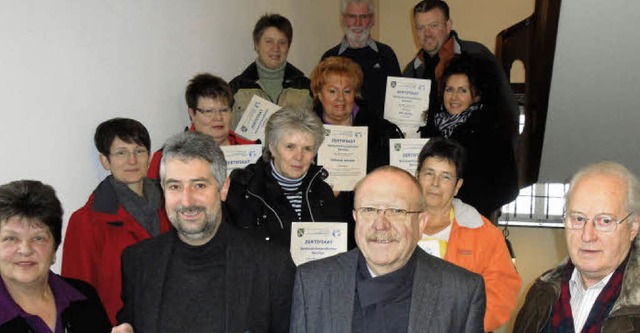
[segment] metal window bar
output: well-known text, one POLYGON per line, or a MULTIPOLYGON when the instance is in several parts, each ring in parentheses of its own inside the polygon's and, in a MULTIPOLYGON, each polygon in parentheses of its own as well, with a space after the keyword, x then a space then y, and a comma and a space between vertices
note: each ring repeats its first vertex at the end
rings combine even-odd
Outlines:
POLYGON ((564 194, 568 188, 568 184, 542 183, 538 183, 521 190, 519 195, 514 202, 503 206, 501 216, 498 223, 504 226, 523 226, 546 227, 563 228, 563 223, 562 219, 564 203, 564 194))

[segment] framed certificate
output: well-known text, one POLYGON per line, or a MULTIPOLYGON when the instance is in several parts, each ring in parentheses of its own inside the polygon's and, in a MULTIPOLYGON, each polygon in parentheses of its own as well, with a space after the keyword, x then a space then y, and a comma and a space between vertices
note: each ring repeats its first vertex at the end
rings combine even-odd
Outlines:
POLYGON ((389 76, 387 79, 387 83, 384 110, 384 118, 396 124, 404 133, 406 138, 419 138, 418 128, 424 124, 423 117, 423 113, 427 111, 429 106, 429 96, 431 88, 431 81, 427 79, 421 79, 389 76))
POLYGON ((257 159, 261 157, 262 153, 262 144, 250 144, 248 145, 236 145, 220 146, 221 150, 222 150, 226 160, 227 164, 227 177, 235 169, 244 168, 248 165, 256 162, 257 159))
POLYGON ((264 143, 264 130, 266 123, 270 116, 281 108, 280 106, 258 96, 254 95, 242 116, 235 130, 236 133, 250 140, 260 140, 264 143))
POLYGON ((318 164, 323 166, 329 172, 329 176, 325 181, 332 186, 334 191, 352 191, 356 183, 366 175, 367 159, 368 128, 357 126, 345 126, 325 125, 325 139, 318 152, 318 164))
POLYGON ((291 247, 290 249, 293 261, 297 265, 310 261, 324 258, 347 251, 347 222, 293 222, 291 230, 291 247))
POLYGON ((389 148, 390 146, 390 165, 398 167, 405 170, 413 175, 416 175, 416 171, 418 167, 418 156, 423 146, 430 140, 426 138, 421 138, 419 139, 390 139, 389 148))

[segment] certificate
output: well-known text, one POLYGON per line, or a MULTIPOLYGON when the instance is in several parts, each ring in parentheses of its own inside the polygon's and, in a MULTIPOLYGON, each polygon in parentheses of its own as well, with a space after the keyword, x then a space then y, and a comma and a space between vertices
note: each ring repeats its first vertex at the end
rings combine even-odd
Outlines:
POLYGON ((324 258, 347 251, 347 222, 292 222, 291 235, 291 247, 290 249, 293 261, 297 265, 310 261, 324 258))
POLYGON ((225 157, 227 164, 227 177, 235 169, 244 168, 248 165, 256 162, 256 161, 262 154, 262 144, 249 144, 247 145, 234 145, 220 146, 221 149, 225 157))
POLYGON ((391 76, 387 78, 387 83, 384 110, 384 118, 396 124, 404 133, 406 138, 418 138, 419 134, 417 132, 418 128, 423 125, 423 113, 428 110, 431 85, 431 81, 427 79, 421 79, 398 77, 391 76))
POLYGON ((325 181, 332 187, 334 191, 352 191, 356 183, 366 175, 367 161, 367 143, 368 127, 325 125, 325 138, 323 144, 319 147, 317 162, 321 165, 329 172, 329 176, 325 181))
POLYGON ((429 139, 425 138, 419 139, 390 139, 389 145, 390 149, 390 165, 398 167, 405 170, 415 176, 418 166, 418 155, 423 147, 429 139))
POLYGON ((266 123, 270 116, 281 108, 281 107, 271 102, 256 95, 254 95, 237 125, 235 132, 240 135, 250 140, 260 140, 264 143, 264 130, 266 123))

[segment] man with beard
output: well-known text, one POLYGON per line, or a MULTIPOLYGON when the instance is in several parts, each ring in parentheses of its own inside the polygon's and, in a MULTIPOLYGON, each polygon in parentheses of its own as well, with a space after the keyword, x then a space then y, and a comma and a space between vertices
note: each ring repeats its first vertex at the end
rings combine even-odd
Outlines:
POLYGON ((392 48, 387 45, 374 40, 370 35, 370 31, 375 22, 373 0, 342 0, 341 12, 342 16, 342 24, 345 30, 345 35, 341 43, 323 54, 322 59, 332 56, 341 56, 349 58, 359 64, 363 72, 362 98, 367 102, 370 111, 375 111, 381 118, 383 115, 387 76, 401 76, 400 65, 392 48))
POLYGON ((165 208, 175 230, 125 249, 122 258, 123 286, 122 295, 124 306, 117 315, 119 332, 190 332, 288 332, 293 278, 295 267, 288 252, 249 237, 229 226, 221 209, 221 194, 226 176, 226 162, 222 152, 212 137, 194 132, 183 132, 166 141, 160 168, 160 178, 166 201, 165 208))
POLYGON ((291 332, 483 332, 483 320, 485 309, 485 290, 482 277, 424 252, 417 244, 428 221, 425 202, 420 185, 414 177, 404 170, 390 166, 384 166, 373 171, 356 185, 353 215, 356 222, 355 235, 358 248, 342 254, 301 265, 296 274, 293 298, 291 332))

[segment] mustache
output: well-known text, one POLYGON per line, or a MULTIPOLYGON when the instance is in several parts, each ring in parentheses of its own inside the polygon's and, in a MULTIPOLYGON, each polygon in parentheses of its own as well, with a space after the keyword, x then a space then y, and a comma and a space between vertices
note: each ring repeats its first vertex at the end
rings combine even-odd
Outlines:
POLYGON ((199 206, 193 205, 191 206, 179 206, 175 207, 174 211, 177 213, 197 213, 201 212, 205 210, 205 207, 203 206, 199 206))
POLYGON ((399 242, 401 238, 397 235, 392 234, 388 233, 377 233, 367 237, 367 241, 372 242, 399 242))

